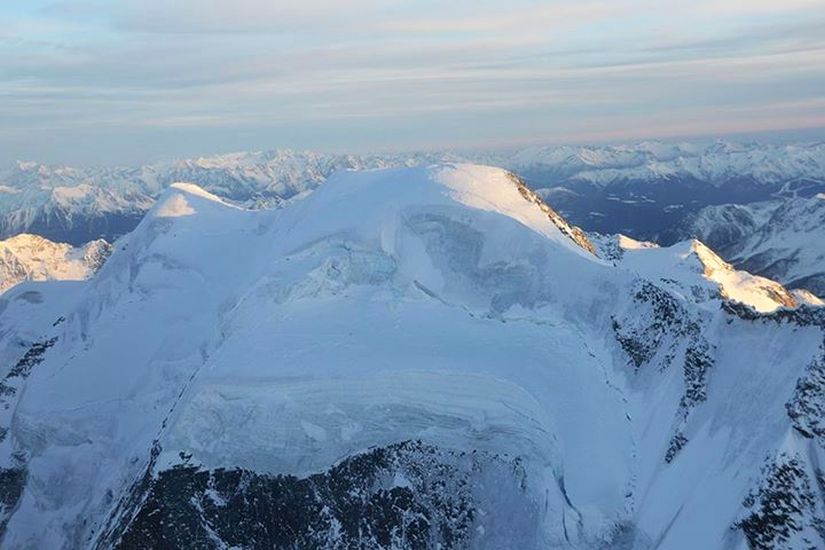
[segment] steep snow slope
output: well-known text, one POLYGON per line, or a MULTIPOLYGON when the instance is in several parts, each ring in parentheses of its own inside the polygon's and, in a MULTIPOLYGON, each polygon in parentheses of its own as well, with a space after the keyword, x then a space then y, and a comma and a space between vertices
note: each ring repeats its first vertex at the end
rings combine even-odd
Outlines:
POLYGON ((792 288, 805 288, 825 297, 825 200, 822 195, 807 199, 801 198, 744 205, 728 205, 705 208, 689 221, 682 231, 682 235, 692 235, 707 241, 730 261, 743 268, 778 280, 792 288))
POLYGON ((111 252, 111 245, 103 240, 93 241, 79 248, 63 243, 55 243, 35 235, 22 234, 0 242, 0 293, 25 280, 82 280, 90 277, 101 267, 111 252))
MULTIPOLYGON (((502 170, 461 164, 342 174, 287 209, 245 211, 191 185, 173 185, 90 282, 43 287, 28 282, 0 297, 0 325, 41 336, 11 364, 2 383, 0 506, 4 545, 11 547, 230 547, 234 546, 546 548, 550 547, 703 548, 744 546, 746 540, 780 547, 822 544, 816 529, 824 511, 815 469, 821 456, 823 310, 807 306, 764 314, 717 296, 695 301, 663 283, 661 273, 643 273, 596 258, 592 244, 502 170), (39 293, 36 316, 28 316, 19 289, 39 293)), ((677 270, 688 284, 691 270, 677 270)))

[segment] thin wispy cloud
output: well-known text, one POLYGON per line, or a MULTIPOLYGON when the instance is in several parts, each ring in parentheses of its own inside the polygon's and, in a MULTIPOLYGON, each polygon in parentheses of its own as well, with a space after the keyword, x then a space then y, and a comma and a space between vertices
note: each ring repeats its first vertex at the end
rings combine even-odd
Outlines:
POLYGON ((226 150, 285 146, 357 151, 513 143, 666 137, 679 134, 733 133, 820 125, 825 75, 825 0, 753 1, 716 0, 527 1, 500 2, 459 0, 453 2, 382 0, 276 2, 257 0, 210 0, 34 1, 0 6, 4 23, 0 39, 0 162, 26 157, 50 161, 112 163, 226 150))

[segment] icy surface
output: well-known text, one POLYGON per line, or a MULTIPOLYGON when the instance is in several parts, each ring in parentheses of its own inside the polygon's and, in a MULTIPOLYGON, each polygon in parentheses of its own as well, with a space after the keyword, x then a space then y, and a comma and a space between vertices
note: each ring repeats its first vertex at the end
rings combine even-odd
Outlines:
MULTIPOLYGON (((791 442, 811 485, 818 441, 795 426, 815 426, 820 402, 816 361, 821 360, 823 338, 818 307, 782 303, 782 286, 734 271, 698 242, 660 249, 623 239, 618 261, 595 256, 539 204, 522 195, 515 179, 503 170, 460 163, 423 167, 340 173, 311 195, 283 209, 244 210, 190 184, 167 189, 134 231, 124 237, 97 276, 84 283, 24 283, 0 297, 5 386, 0 466, 10 480, 26 478, 19 497, 0 502, 0 521, 8 521, 2 540, 8 547, 107 547, 131 538, 130 517, 149 529, 142 503, 157 502, 165 480, 197 475, 215 480, 235 470, 263 484, 321 480, 358 454, 416 440, 454 470, 446 479, 468 479, 478 541, 497 540, 515 503, 530 511, 507 542, 514 548, 578 547, 741 548, 752 535, 795 544, 816 536, 817 499, 786 541, 758 515, 772 478, 766 460, 778 463, 791 442), (473 470, 462 453, 490 458, 496 465, 517 459, 524 484, 502 491, 487 469, 473 470)), ((385 489, 431 491, 396 465, 385 489)), ((197 503, 208 506, 239 494, 198 485, 197 503)), ((228 546, 218 529, 210 544, 228 546)))

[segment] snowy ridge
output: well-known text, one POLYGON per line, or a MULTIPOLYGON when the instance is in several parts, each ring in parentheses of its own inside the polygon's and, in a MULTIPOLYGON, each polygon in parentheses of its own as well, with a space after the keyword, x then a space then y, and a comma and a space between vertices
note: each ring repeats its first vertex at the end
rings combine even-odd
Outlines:
POLYGON ((648 279, 661 281, 666 286, 693 299, 700 301, 719 298, 743 303, 761 312, 770 312, 782 307, 795 308, 800 304, 821 305, 821 301, 808 291, 792 292, 774 281, 735 269, 700 241, 694 239, 663 248, 651 243, 639 242, 622 235, 608 237, 600 236, 600 253, 615 264, 630 269, 648 279))
POLYGON ((90 242, 78 249, 64 243, 55 243, 36 235, 22 234, 0 242, 0 293, 23 281, 70 280, 82 280, 91 277, 103 264, 111 252, 111 245, 102 239, 90 242))
MULTIPOLYGON (((248 211, 188 184, 168 188, 135 230, 118 241, 115 251, 95 278, 83 283, 49 283, 29 317, 21 285, 0 298, 0 325, 40 336, 11 360, 3 379, 0 454, 0 528, 5 546, 122 548, 192 543, 209 548, 282 545, 297 541, 311 547, 470 547, 474 548, 741 547, 748 541, 766 540, 775 548, 821 544, 814 521, 823 514, 823 500, 810 490, 822 453, 818 425, 822 387, 816 365, 822 358, 824 309, 808 305, 762 313, 716 294, 693 297, 691 289, 731 284, 726 266, 696 242, 669 251, 623 240, 624 256, 616 266, 589 252, 504 170, 449 162, 433 166, 341 173, 289 208, 248 211), (807 505, 781 518, 762 519, 777 485, 807 505), (795 452, 794 483, 771 472, 790 450, 795 452)), ((735 282, 750 293, 759 292, 739 273, 735 282)))
POLYGON ((825 293, 825 250, 822 245, 825 240, 825 200, 815 197, 799 198, 744 205, 726 205, 706 208, 690 219, 682 231, 682 235, 692 235, 704 240, 730 260, 745 269, 783 281, 788 287, 806 289, 822 297, 825 293))
POLYGON ((794 294, 777 282, 742 271, 736 270, 700 241, 691 240, 664 248, 636 241, 620 235, 618 247, 624 252, 618 257, 619 265, 631 269, 649 279, 664 280, 667 285, 674 285, 687 295, 699 300, 704 296, 712 297, 716 296, 749 305, 758 311, 767 312, 783 307, 795 308, 801 303, 822 304, 816 297, 804 292, 794 294), (699 284, 696 275, 701 275, 704 284, 699 284))

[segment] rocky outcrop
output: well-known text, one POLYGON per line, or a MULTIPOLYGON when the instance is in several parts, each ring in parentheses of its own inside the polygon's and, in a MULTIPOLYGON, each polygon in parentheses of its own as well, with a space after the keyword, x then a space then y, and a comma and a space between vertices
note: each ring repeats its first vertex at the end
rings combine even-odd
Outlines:
MULTIPOLYGON (((115 545, 119 548, 197 547, 202 548, 389 548, 467 548, 485 538, 486 511, 497 504, 510 507, 511 529, 534 531, 537 511, 524 497, 525 474, 518 459, 499 455, 448 451, 417 441, 409 441, 351 456, 324 472, 305 477, 267 474, 241 469, 206 469, 184 462, 157 475, 149 484, 148 493, 139 501, 139 508, 115 545)), ((504 535, 490 532, 487 538, 504 535)))

